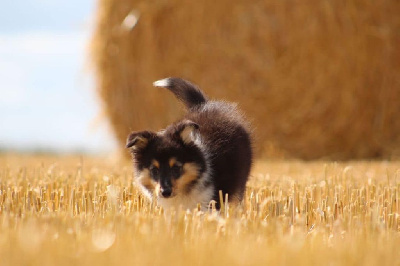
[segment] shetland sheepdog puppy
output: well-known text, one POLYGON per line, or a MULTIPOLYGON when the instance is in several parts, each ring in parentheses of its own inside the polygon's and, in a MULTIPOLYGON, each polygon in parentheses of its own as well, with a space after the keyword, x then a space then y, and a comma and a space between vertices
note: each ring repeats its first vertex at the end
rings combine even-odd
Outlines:
POLYGON ((252 162, 252 144, 249 126, 235 104, 222 101, 209 100, 197 86, 185 80, 178 78, 167 78, 152 83, 156 87, 163 87, 172 92, 187 107, 187 113, 182 119, 157 132, 147 131, 132 132, 128 137, 126 147, 131 149, 134 164, 135 182, 143 193, 151 200, 157 200, 157 204, 165 209, 181 206, 186 209, 193 209, 199 204, 206 209, 211 200, 215 200, 219 209, 219 191, 222 191, 223 195, 228 194, 229 201, 238 202, 242 201, 252 162))

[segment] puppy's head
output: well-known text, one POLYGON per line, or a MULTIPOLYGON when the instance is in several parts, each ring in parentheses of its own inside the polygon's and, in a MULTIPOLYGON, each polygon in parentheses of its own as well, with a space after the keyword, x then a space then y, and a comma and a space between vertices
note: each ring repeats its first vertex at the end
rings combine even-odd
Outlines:
POLYGON ((159 132, 143 131, 131 133, 128 138, 126 147, 130 148, 133 156, 136 175, 136 180, 144 193, 147 197, 170 198, 183 194, 184 195, 190 193, 191 188, 197 183, 206 169, 206 159, 199 145, 199 127, 196 123, 186 120, 167 127, 164 131, 159 132))

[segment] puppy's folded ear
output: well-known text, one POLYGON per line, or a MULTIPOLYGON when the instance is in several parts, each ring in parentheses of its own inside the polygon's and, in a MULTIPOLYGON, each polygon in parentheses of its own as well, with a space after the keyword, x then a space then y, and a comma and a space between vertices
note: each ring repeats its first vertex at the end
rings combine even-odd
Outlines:
POLYGON ((199 125, 194 122, 190 120, 185 120, 178 125, 178 129, 177 132, 184 143, 188 144, 194 142, 199 132, 199 125))
POLYGON ((126 148, 131 148, 136 149, 145 148, 150 140, 156 136, 157 135, 153 132, 147 131, 141 131, 139 132, 132 132, 128 137, 126 145, 126 148))

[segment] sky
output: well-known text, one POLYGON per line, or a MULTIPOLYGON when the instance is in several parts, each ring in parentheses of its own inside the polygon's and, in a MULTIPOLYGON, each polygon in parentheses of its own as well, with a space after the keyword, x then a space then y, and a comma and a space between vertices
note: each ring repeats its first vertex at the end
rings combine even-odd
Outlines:
POLYGON ((80 151, 94 153, 107 153, 116 149, 116 145, 105 117, 101 115, 100 102, 95 91, 95 85, 89 62, 88 45, 94 25, 95 0, 14 0, 0 2, 0 149, 24 151, 34 151, 73 152, 80 151))

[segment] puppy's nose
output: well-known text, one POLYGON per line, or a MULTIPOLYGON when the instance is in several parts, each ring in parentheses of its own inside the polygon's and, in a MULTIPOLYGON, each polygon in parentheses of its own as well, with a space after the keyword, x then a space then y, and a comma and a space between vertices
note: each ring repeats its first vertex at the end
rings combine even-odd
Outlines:
POLYGON ((172 189, 168 187, 166 188, 161 188, 161 195, 166 198, 170 197, 172 193, 172 189))

